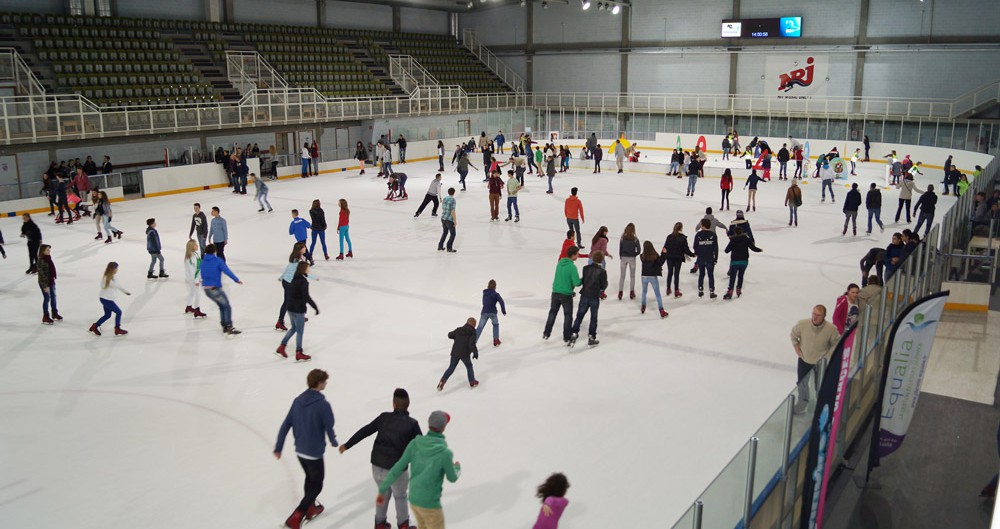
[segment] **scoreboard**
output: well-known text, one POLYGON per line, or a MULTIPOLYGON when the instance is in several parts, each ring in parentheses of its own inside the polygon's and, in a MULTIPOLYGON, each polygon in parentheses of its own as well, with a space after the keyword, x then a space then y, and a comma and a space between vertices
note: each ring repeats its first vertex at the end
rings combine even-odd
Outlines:
POLYGON ((796 38, 801 37, 802 29, 802 17, 763 18, 753 19, 731 19, 722 21, 721 37, 726 38, 796 38))

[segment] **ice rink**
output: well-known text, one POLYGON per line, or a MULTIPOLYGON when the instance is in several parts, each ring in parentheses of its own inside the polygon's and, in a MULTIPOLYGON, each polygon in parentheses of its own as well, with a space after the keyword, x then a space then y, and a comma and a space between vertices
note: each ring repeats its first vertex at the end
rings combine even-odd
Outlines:
MULTIPOLYGON (((696 276, 683 270, 681 299, 663 299, 670 317, 660 320, 651 293, 646 314, 639 313, 639 299, 617 301, 619 236, 628 221, 659 250, 675 222, 681 221, 690 240, 706 206, 718 209, 720 164, 713 155, 694 198, 684 198, 687 180, 634 170, 618 176, 607 159, 601 176, 579 167, 555 177, 555 195, 546 195, 544 180, 530 175, 520 196, 521 222, 491 222, 482 171, 470 173, 468 192, 458 192, 456 254, 435 251, 442 224, 428 213, 412 218, 436 169, 435 160, 394 166, 408 175, 409 201, 387 202, 384 180, 350 171, 269 183, 274 213, 259 213, 251 197, 215 190, 116 203, 114 224, 126 234, 111 245, 94 240, 93 221, 56 226, 45 214, 35 215, 58 269, 57 291, 63 322, 42 327, 38 281, 29 274, 20 218, 0 219, 9 258, 0 262, 3 334, 0 373, 0 527, 104 528, 125 523, 137 527, 279 527, 301 497, 302 474, 289 441, 279 462, 271 454, 278 426, 313 367, 332 374, 326 395, 333 407, 340 442, 390 406, 393 388, 405 387, 412 398, 411 413, 425 430, 428 413, 440 408, 453 416, 446 437, 464 473, 456 484, 444 484, 443 506, 450 527, 529 528, 539 509, 533 490, 553 471, 565 471, 571 483, 563 527, 670 526, 793 388, 796 362, 787 332, 819 302, 831 308, 848 283, 860 280, 858 261, 870 247, 889 244, 896 204, 896 190, 882 190, 885 232, 864 236, 865 207, 859 212, 859 236, 841 236, 844 180, 837 181, 837 203, 821 203, 819 179, 805 181, 798 229, 788 227, 784 180, 761 184, 757 211, 746 213, 762 253, 751 255, 742 298, 722 301, 729 257, 721 254, 716 274, 720 299, 697 298, 696 276), (559 339, 541 340, 555 265, 566 229, 562 202, 575 185, 585 208, 585 246, 601 225, 611 228, 608 299, 600 306, 599 346, 566 348, 559 339), (316 262, 311 293, 322 311, 305 326, 305 350, 314 360, 299 364, 273 355, 282 335, 273 329, 283 292, 278 281, 293 242, 288 229, 292 207, 306 213, 315 197, 322 200, 328 221, 331 258, 336 255, 337 198, 349 200, 355 259, 316 262), (245 285, 227 284, 239 337, 221 334, 216 306, 202 295, 203 321, 186 316, 183 253, 193 202, 220 207, 229 225, 228 263, 245 285), (487 325, 475 369, 482 386, 470 390, 461 366, 440 394, 434 388, 449 360, 448 332, 479 314, 482 290, 494 278, 509 313, 500 317, 502 346, 493 348, 487 325), (86 330, 101 314, 98 293, 102 268, 113 259, 121 264, 118 280, 134 295, 120 298, 128 337, 92 336, 86 330), (146 280, 145 218, 156 217, 170 279, 146 280)), ((371 438, 344 454, 326 451, 325 513, 311 524, 319 528, 371 528, 376 492, 370 469, 371 438)), ((736 159, 732 209, 716 214, 726 224, 746 205, 742 161, 736 159)), ((859 166, 862 194, 873 180, 883 184, 883 163, 859 166)), ((940 182, 940 170, 926 170, 917 186, 940 182)), ((458 181, 450 165, 444 177, 445 189, 458 181)), ((938 219, 955 201, 941 197, 938 219)))

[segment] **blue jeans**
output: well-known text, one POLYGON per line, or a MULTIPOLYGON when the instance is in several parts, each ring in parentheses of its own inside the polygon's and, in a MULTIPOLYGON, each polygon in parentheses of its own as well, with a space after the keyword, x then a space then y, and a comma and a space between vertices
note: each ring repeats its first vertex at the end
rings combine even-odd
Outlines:
POLYGON ((453 245, 456 235, 455 223, 450 220, 446 220, 442 219, 442 224, 443 232, 438 247, 439 250, 445 248, 445 241, 447 237, 447 249, 449 250, 453 249, 453 245))
POLYGON ((551 296, 550 308, 543 333, 546 337, 550 335, 555 323, 556 318, 561 307, 564 316, 563 333, 563 340, 568 341, 572 333, 572 296, 570 295, 553 292, 551 296))
POLYGON ((835 201, 833 189, 833 178, 828 180, 822 180, 821 184, 822 198, 824 201, 826 197, 826 191, 828 187, 830 192, 831 201, 835 201))
POLYGON ((466 189, 466 185, 465 181, 468 174, 468 169, 458 169, 458 172, 460 177, 459 182, 462 186, 463 191, 464 190, 466 189))
POLYGON ((554 192, 553 190, 552 183, 554 176, 548 176, 548 192, 550 193, 554 192))
POLYGON ((654 276, 642 276, 641 280, 642 284, 641 304, 645 307, 647 298, 647 287, 651 286, 656 298, 659 309, 662 310, 663 306, 661 295, 659 291, 659 286, 658 277, 654 276))
POLYGON ((309 249, 309 253, 313 254, 317 241, 317 237, 320 241, 324 255, 327 255, 328 253, 327 245, 325 239, 325 230, 319 230, 313 229, 311 233, 311 244, 309 249))
POLYGON ((499 327, 498 318, 496 313, 482 313, 476 330, 477 342, 485 326, 488 319, 493 325, 493 336, 494 340, 499 340, 499 327))
POLYGON ((460 360, 465 366, 467 371, 468 381, 471 383, 475 381, 475 376, 471 359, 467 357, 460 358, 456 357, 452 357, 449 366, 442 376, 441 381, 444 382, 452 375, 460 360))
POLYGON ((111 225, 112 217, 107 215, 103 216, 104 222, 104 232, 109 238, 115 233, 119 231, 111 225))
POLYGON ((220 312, 220 321, 223 328, 228 327, 232 325, 231 314, 231 307, 227 295, 221 287, 209 287, 204 289, 206 296, 218 305, 220 312))
POLYGON ((164 274, 164 260, 161 252, 150 253, 151 259, 150 265, 147 273, 151 274, 153 273, 155 266, 158 261, 160 274, 164 274))
POLYGON ((789 205, 789 223, 793 223, 794 222, 797 226, 797 218, 798 220, 797 211, 798 207, 793 205, 789 205))
POLYGON ((932 213, 928 214, 921 210, 917 219, 917 223, 913 231, 918 233, 922 225, 926 222, 924 234, 925 239, 930 229, 933 222, 934 214, 932 213))
POLYGON ((675 173, 679 170, 679 163, 675 161, 676 162, 671 162, 668 171, 667 175, 675 173))
POLYGON ((748 263, 744 262, 742 263, 731 263, 729 274, 729 279, 728 290, 733 290, 735 282, 736 289, 742 289, 744 276, 748 263))
POLYGON ((511 215, 512 207, 515 214, 515 216, 519 217, 519 210, 518 206, 517 197, 512 197, 508 196, 507 203, 508 219, 511 215))
POLYGON ((99 327, 110 318, 111 314, 114 313, 115 317, 115 326, 116 328, 120 327, 122 311, 114 301, 100 298, 100 301, 104 310, 104 314, 95 324, 95 326, 99 327))
POLYGON ((872 223, 873 217, 880 228, 880 230, 884 228, 883 224, 880 218, 880 208, 875 208, 871 209, 868 209, 868 222, 867 231, 869 234, 872 230, 872 223))
POLYGON ((265 188, 258 192, 256 198, 259 204, 261 209, 264 209, 266 203, 268 209, 272 209, 272 208, 267 198, 268 194, 268 190, 269 189, 265 188))
POLYGON ((591 298, 581 295, 576 318, 573 325, 572 332, 578 335, 583 319, 589 310, 591 315, 589 325, 588 336, 596 336, 598 321, 598 313, 600 302, 600 298, 591 298))
MULTIPOLYGON (((344 254, 344 244, 345 238, 348 244, 348 248, 349 254, 353 252, 351 240, 349 234, 349 226, 341 226, 338 231, 339 237, 339 244, 340 254, 344 254)), ((325 250, 325 243, 324 248, 325 250)))
POLYGON ((715 262, 709 261, 697 261, 697 265, 699 273, 698 286, 699 291, 703 291, 704 279, 707 273, 709 285, 710 292, 714 292, 715 288, 714 271, 715 262))
POLYGON ((566 218, 569 229, 573 230, 576 236, 577 246, 579 248, 583 248, 582 244, 581 227, 579 219, 572 219, 566 218))
POLYGON ((308 177, 310 170, 310 159, 306 158, 302 158, 301 177, 308 177))
POLYGON ((50 315, 49 310, 50 306, 52 314, 58 313, 55 283, 49 287, 49 292, 47 293, 42 289, 43 297, 43 314, 46 316, 50 315))
POLYGON ((689 179, 687 187, 687 192, 693 195, 695 190, 696 184, 698 179, 698 175, 696 174, 694 175, 689 175, 688 178, 689 179))
POLYGON ((290 338, 294 333, 296 340, 296 350, 302 350, 302 342, 304 330, 305 318, 305 313, 288 312, 291 326, 284 336, 281 342, 282 345, 287 345, 290 338))

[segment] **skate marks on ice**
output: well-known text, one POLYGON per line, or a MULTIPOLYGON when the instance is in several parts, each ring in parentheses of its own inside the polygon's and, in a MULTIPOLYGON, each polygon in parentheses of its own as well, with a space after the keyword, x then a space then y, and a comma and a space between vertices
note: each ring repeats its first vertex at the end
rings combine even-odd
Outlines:
POLYGON ((38 487, 26 490, 24 489, 31 486, 27 478, 22 478, 11 482, 0 485, 0 508, 42 491, 43 487, 38 487))

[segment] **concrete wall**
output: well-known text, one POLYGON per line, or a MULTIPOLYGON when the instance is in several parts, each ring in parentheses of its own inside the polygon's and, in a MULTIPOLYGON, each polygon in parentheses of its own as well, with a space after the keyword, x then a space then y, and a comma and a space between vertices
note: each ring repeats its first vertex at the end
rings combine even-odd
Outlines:
POLYGON ((449 17, 447 12, 402 7, 400 10, 400 20, 402 32, 445 34, 449 34, 449 28, 448 23, 449 17))
POLYGON ((629 93, 677 93, 724 94, 728 93, 728 85, 730 62, 728 55, 716 53, 670 53, 666 54, 633 54, 629 57, 628 82, 629 93))
POLYGON ((331 27, 358 28, 392 31, 392 10, 390 6, 371 5, 349 2, 332 1, 328 0, 326 6, 327 25, 331 27))
POLYGON ((611 53, 601 53, 599 54, 585 54, 536 55, 534 59, 534 92, 620 92, 620 55, 611 53))
POLYGON ((64 0, 0 0, 0 11, 7 12, 35 13, 48 14, 68 14, 68 3, 64 0))
MULTIPOLYGON (((172 0, 168 2, 155 2, 121 1, 117 2, 117 16, 141 18, 155 18, 189 20, 205 20, 205 0, 172 0)), ((236 1, 239 5, 242 0, 236 1)))

